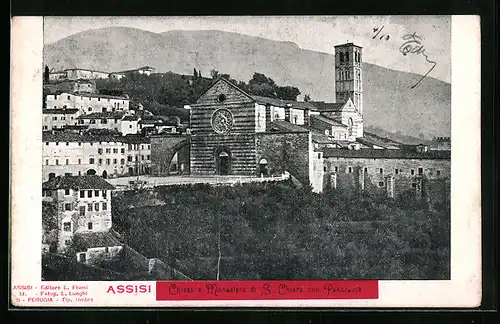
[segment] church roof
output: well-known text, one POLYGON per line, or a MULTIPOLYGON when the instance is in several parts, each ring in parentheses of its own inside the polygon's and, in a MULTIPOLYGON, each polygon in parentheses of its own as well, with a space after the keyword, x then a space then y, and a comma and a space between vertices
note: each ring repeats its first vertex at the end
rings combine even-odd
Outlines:
POLYGON ((321 121, 329 124, 336 127, 347 128, 349 127, 339 122, 321 115, 311 115, 310 117, 321 121))
POLYGON ((74 189, 78 190, 85 189, 95 189, 112 190, 116 188, 102 178, 96 175, 72 176, 64 175, 66 176, 59 176, 51 179, 47 181, 42 184, 42 189, 48 190, 67 189, 74 189))
POLYGON ((269 128, 273 129, 274 127, 277 131, 294 132, 310 132, 307 128, 296 125, 286 121, 280 120, 275 120, 272 122, 270 122, 271 127, 269 128))
POLYGON ((450 151, 436 151, 418 152, 399 149, 382 149, 362 148, 358 150, 341 149, 331 148, 325 148, 323 150, 325 158, 332 157, 355 158, 368 158, 391 159, 426 159, 449 160, 451 156, 450 151))
POLYGON ((308 102, 312 104, 314 108, 311 110, 316 111, 324 112, 329 111, 341 111, 344 106, 347 102, 333 103, 328 103, 321 101, 315 101, 311 102, 308 102))

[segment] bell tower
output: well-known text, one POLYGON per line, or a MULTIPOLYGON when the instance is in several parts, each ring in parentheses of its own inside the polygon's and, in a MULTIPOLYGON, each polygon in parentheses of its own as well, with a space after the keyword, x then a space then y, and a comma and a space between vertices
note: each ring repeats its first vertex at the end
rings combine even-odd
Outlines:
POLYGON ((362 83, 363 79, 362 70, 362 47, 355 45, 352 43, 343 44, 334 46, 335 52, 335 79, 336 103, 346 102, 350 97, 361 117, 363 112, 363 102, 362 91, 363 87, 362 83))

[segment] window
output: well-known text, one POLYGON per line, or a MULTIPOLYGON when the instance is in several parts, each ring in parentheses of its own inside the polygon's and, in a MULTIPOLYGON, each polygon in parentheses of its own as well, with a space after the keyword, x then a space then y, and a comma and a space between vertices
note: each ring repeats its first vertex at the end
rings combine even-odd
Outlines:
POLYGON ((324 170, 326 173, 327 169, 325 165, 323 168, 323 172, 324 170))
POLYGON ((87 196, 88 198, 92 198, 92 190, 88 190, 87 192, 87 196))
POLYGON ((94 164, 95 161, 94 158, 89 158, 89 164, 94 164))
POLYGON ((352 167, 348 167, 348 173, 352 173, 352 167))
POLYGON ((63 225, 63 230, 66 232, 70 232, 71 230, 71 222, 64 222, 63 225))
POLYGON ((107 198, 107 191, 105 190, 102 191, 102 196, 103 198, 107 198))
POLYGON ((68 100, 70 100, 70 96, 68 94, 67 99, 68 100))
POLYGON ((110 148, 106 148, 106 153, 111 153, 111 149, 110 148))
POLYGON ((150 160, 150 155, 147 155, 147 160, 150 160))
POLYGON ((95 211, 99 211, 99 203, 95 203, 94 206, 95 211))
POLYGON ((107 124, 107 120, 108 119, 104 118, 102 119, 101 120, 102 125, 103 124, 107 124))
POLYGON ((47 158, 45 161, 46 166, 47 165, 49 165, 49 161, 47 158))
POLYGON ((117 164, 117 159, 113 159, 113 164, 117 164))
POLYGON ((132 125, 130 123, 129 128, 132 128, 132 125))
POLYGON ((411 175, 414 175, 415 174, 415 170, 413 169, 411 169, 411 175))
POLYGON ((399 174, 399 171, 396 167, 395 172, 396 175, 399 174))
POLYGON ((107 210, 107 204, 108 203, 104 202, 102 204, 102 210, 107 210))
POLYGON ((345 54, 345 60, 347 64, 349 61, 349 54, 347 51, 345 54))
POLYGON ((59 165, 59 163, 58 159, 55 159, 55 165, 59 165))
POLYGON ((416 183, 412 183, 412 188, 416 188, 417 186, 417 184, 416 183))
POLYGON ((338 172, 338 166, 335 166, 334 169, 335 172, 338 172))
POLYGON ((379 168, 379 173, 382 174, 383 174, 383 168, 379 168))
POLYGON ((102 159, 98 159, 98 164, 101 165, 102 165, 102 159))
POLYGON ((368 170, 365 166, 364 171, 364 173, 367 173, 368 170))
POLYGON ((65 189, 65 195, 70 195, 70 189, 65 189))
POLYGON ((343 63, 344 61, 344 53, 340 53, 339 58, 340 58, 340 62, 343 63))
POLYGON ((125 163, 125 159, 122 158, 120 162, 121 162, 122 165, 126 164, 125 163))
POLYGON ((421 175, 423 174, 423 168, 418 168, 418 174, 421 175))
POLYGON ((83 144, 80 142, 77 144, 80 146, 83 144))
POLYGON ((103 153, 103 149, 101 148, 98 149, 98 154, 102 154, 103 153))
POLYGON ((81 159, 78 159, 78 163, 80 166, 81 162, 81 159))
POLYGON ((95 197, 99 197, 99 190, 94 190, 94 195, 95 197))
POLYGON ((85 198, 85 191, 84 190, 80 190, 80 196, 79 194, 80 198, 85 198))
POLYGON ((125 149, 123 148, 121 148, 121 153, 124 154, 125 153, 125 149))
POLYGON ((55 121, 57 121, 57 116, 54 116, 53 119, 55 121))
POLYGON ((128 162, 132 162, 133 161, 133 157, 132 156, 128 156, 127 159, 128 162))
POLYGON ((136 162, 139 161, 139 156, 135 156, 135 160, 136 162))
POLYGON ((61 120, 65 120, 66 119, 64 115, 62 118, 61 116, 61 120))
POLYGON ((92 222, 89 222, 88 225, 88 230, 92 230, 93 229, 93 225, 92 222))
POLYGON ((106 159, 106 164, 109 165, 110 165, 110 159, 106 159))
POLYGON ((88 110, 90 113, 92 111, 92 107, 89 107, 88 110))
POLYGON ((93 204, 92 203, 88 203, 88 211, 90 211, 88 212, 93 211, 93 204))
POLYGON ((49 142, 44 143, 47 145, 49 145, 49 142))
POLYGON ((93 120, 90 120, 90 124, 96 124, 96 120, 95 119, 91 119, 93 120))
POLYGON ((57 145, 59 145, 59 142, 54 143, 57 145))
POLYGON ((71 240, 65 240, 65 245, 68 246, 71 244, 71 240))
POLYGON ((440 176, 441 175, 441 171, 439 170, 437 170, 436 173, 437 176, 440 176))
POLYGON ((69 166, 69 159, 67 159, 65 161, 67 166, 68 164, 69 166))
POLYGON ((113 151, 113 153, 118 153, 118 149, 116 148, 114 148, 113 151))
POLYGON ((378 184, 379 187, 383 187, 384 186, 384 182, 382 181, 381 180, 378 184))
POLYGON ((71 205, 71 203, 66 203, 65 206, 65 211, 71 211, 72 210, 71 205))
POLYGON ((150 144, 148 144, 147 147, 147 149, 150 149, 150 144))

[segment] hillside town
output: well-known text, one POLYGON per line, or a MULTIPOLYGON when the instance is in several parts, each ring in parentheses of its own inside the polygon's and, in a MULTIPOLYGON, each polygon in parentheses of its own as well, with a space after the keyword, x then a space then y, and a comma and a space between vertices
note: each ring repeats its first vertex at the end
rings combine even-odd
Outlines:
POLYGON ((256 95, 247 91, 223 75, 214 77, 195 102, 187 102, 182 108, 186 111, 187 121, 175 116, 158 115, 146 110, 141 102, 125 93, 112 94, 98 87, 99 80, 122 81, 137 75, 146 78, 158 75, 155 68, 147 66, 125 71, 98 71, 71 67, 62 71, 45 71, 42 130, 43 154, 42 163, 44 214, 44 279, 61 279, 54 264, 70 264, 84 278, 144 280, 149 279, 167 279, 190 280, 194 278, 179 260, 162 260, 139 253, 113 225, 114 195, 139 189, 188 184, 205 184, 230 187, 235 184, 290 181, 301 186, 310 186, 314 193, 319 194, 332 189, 348 193, 370 192, 392 199, 410 191, 413 199, 431 204, 449 201, 451 138, 439 137, 436 146, 404 144, 364 130, 363 101, 371 98, 363 98, 363 49, 352 42, 334 46, 335 66, 324 67, 335 74, 335 102, 301 101, 256 95))

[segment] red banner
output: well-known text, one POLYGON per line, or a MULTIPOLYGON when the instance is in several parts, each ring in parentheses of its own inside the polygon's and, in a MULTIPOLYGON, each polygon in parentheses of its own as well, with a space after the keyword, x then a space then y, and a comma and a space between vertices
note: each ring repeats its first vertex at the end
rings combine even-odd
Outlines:
POLYGON ((299 280, 293 281, 279 281, 164 281, 156 282, 156 301, 181 300, 286 300, 309 299, 378 299, 378 281, 374 280, 340 280, 330 281, 326 280, 312 281, 299 280))

